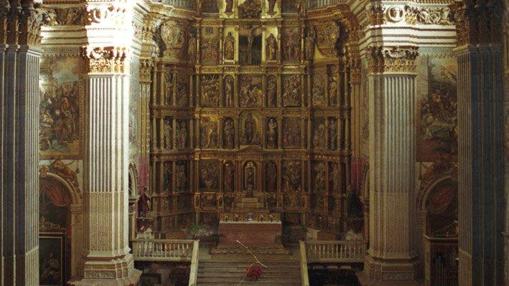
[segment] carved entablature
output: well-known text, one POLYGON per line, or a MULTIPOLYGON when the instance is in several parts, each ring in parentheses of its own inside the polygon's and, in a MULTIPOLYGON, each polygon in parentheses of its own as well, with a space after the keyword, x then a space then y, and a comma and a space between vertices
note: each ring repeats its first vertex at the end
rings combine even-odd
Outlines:
POLYGON ((454 21, 456 22, 457 38, 457 45, 460 46, 471 44, 496 43, 500 43, 502 39, 502 25, 503 11, 501 1, 494 1, 494 4, 490 5, 486 3, 481 3, 477 5, 470 4, 468 5, 458 1, 450 6, 453 14, 454 21))
POLYGON ((122 27, 127 19, 126 14, 127 8, 126 10, 125 4, 115 2, 109 5, 89 6, 87 8, 87 13, 86 24, 91 25, 111 25, 115 26, 122 27))
POLYGON ((89 66, 88 64, 89 73, 122 73, 126 72, 125 64, 125 60, 127 55, 127 49, 122 47, 115 47, 111 46, 107 47, 92 47, 88 46, 83 48, 83 53, 84 57, 88 60, 89 66))
POLYGON ((451 13, 451 8, 443 5, 429 6, 430 5, 424 6, 409 5, 393 4, 386 5, 379 4, 373 4, 368 11, 368 18, 371 25, 377 25, 401 23, 412 25, 453 25, 454 23, 451 13))
POLYGON ((407 47, 370 47, 369 68, 371 73, 382 73, 386 72, 395 73, 414 73, 416 69, 416 59, 418 55, 418 47, 405 46, 407 47))
POLYGON ((53 9, 48 9, 48 16, 50 17, 48 25, 50 26, 63 25, 86 25, 87 21, 88 14, 84 7, 78 6, 80 7, 55 8, 53 9))

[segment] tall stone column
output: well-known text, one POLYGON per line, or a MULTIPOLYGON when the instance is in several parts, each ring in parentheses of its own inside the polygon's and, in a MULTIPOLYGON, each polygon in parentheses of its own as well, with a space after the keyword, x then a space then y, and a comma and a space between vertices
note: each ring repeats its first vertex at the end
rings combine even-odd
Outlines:
POLYGON ((40 26, 44 18, 42 12, 33 8, 33 1, 2 1, 0 9, 0 194, 0 285, 5 286, 34 286, 39 285, 39 261, 38 244, 39 186, 38 173, 39 151, 39 62, 41 53, 38 47, 40 26))
POLYGON ((87 1, 87 9, 91 23, 86 27, 89 44, 83 50, 88 70, 85 76, 85 87, 84 120, 85 124, 84 149, 84 262, 83 279, 72 284, 77 285, 136 285, 141 273, 134 269, 134 261, 128 246, 129 213, 128 204, 129 132, 130 66, 132 51, 134 30, 132 25, 135 1, 115 0, 117 1, 87 1))
POLYGON ((415 170, 415 111, 416 79, 415 62, 418 55, 417 47, 403 46, 401 47, 371 47, 368 52, 369 66, 369 130, 370 166, 369 177, 370 181, 369 246, 366 268, 368 281, 366 285, 414 285, 416 277, 415 214, 414 184, 415 170))
POLYGON ((458 96, 458 129, 459 133, 458 158, 459 207, 458 212, 459 236, 459 285, 504 285, 503 272, 504 193, 503 106, 504 99, 503 86, 503 63, 501 24, 501 1, 463 1, 454 5, 457 26, 458 96))

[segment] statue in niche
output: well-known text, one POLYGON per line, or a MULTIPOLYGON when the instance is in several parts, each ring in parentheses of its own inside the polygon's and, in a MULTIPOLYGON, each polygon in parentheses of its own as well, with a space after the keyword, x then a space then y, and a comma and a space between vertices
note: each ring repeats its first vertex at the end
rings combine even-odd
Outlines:
POLYGON ((223 133, 224 143, 224 147, 227 149, 233 149, 235 146, 235 139, 234 141, 235 135, 235 129, 233 120, 231 118, 227 118, 224 123, 223 133))
POLYGON ((176 165, 176 185, 177 191, 182 192, 186 191, 187 187, 187 178, 186 163, 184 162, 178 162, 176 165))
POLYGON ((307 31, 306 39, 305 40, 306 58, 308 61, 312 61, 314 59, 315 47, 315 33, 313 28, 311 27, 309 27, 307 31))
POLYGON ((266 184, 267 192, 276 192, 277 190, 277 167, 275 163, 276 162, 271 161, 266 164, 266 174, 265 179, 266 177, 266 184))
POLYGON ((244 122, 244 134, 243 138, 244 140, 244 144, 248 145, 251 144, 256 144, 256 140, 257 126, 256 122, 253 117, 252 114, 248 114, 244 122))
POLYGON ((233 192, 235 187, 234 185, 235 183, 235 179, 234 181, 235 175, 235 167, 232 162, 227 162, 226 164, 225 162, 224 175, 224 191, 227 192, 233 192))
POLYGON ((188 133, 187 129, 187 125, 185 121, 180 121, 178 125, 177 132, 177 145, 178 149, 185 149, 187 146, 187 137, 188 137, 187 133, 188 133))
POLYGON ((276 37, 271 33, 268 38, 267 36, 266 43, 266 60, 269 61, 276 61, 277 59, 278 45, 276 37))
POLYGON ((207 190, 216 190, 218 187, 218 178, 219 174, 218 165, 216 161, 201 161, 200 176, 200 183, 201 187, 206 189, 207 190))
POLYGON ((324 123, 320 123, 315 131, 313 139, 313 146, 316 148, 321 149, 325 149, 326 146, 325 145, 326 134, 325 125, 324 123))
POLYGON ((330 150, 336 150, 338 146, 338 133, 337 122, 335 119, 331 118, 330 120, 329 118, 328 130, 329 128, 329 146, 330 150))
POLYGON ((267 126, 267 147, 273 149, 278 147, 278 124, 276 119, 271 117, 268 121, 267 126))
POLYGON ((203 124, 201 128, 201 146, 204 148, 213 148, 217 147, 217 140, 218 136, 217 131, 217 125, 215 122, 208 120, 204 120, 203 124))
POLYGON ((224 54, 225 60, 234 60, 235 54, 235 38, 232 34, 232 32, 228 32, 228 34, 225 39, 224 46, 224 54))
POLYGON ((335 65, 331 65, 330 67, 329 65, 329 78, 328 82, 329 86, 328 88, 330 101, 330 105, 333 106, 337 106, 338 104, 338 83, 337 72, 337 68, 335 65))
POLYGON ((187 107, 188 103, 188 84, 189 84, 187 75, 179 75, 181 76, 177 76, 177 82, 176 89, 177 87, 176 94, 177 96, 176 101, 178 107, 187 107))
POLYGON ((242 76, 240 83, 240 107, 256 107, 260 106, 260 103, 263 96, 262 83, 260 78, 256 77, 246 76, 242 76))
POLYGON ((275 76, 269 76, 267 80, 267 95, 268 107, 276 107, 277 103, 277 80, 275 76))
POLYGON ((317 72, 314 78, 314 81, 312 89, 312 96, 313 105, 316 106, 325 106, 326 104, 326 100, 325 79, 325 75, 321 72, 317 72))
POLYGON ((202 92, 201 105, 207 107, 219 107, 219 102, 220 86, 219 79, 217 75, 207 75, 202 77, 202 92))
POLYGON ((223 12, 228 13, 232 13, 233 11, 233 0, 225 0, 226 4, 225 7, 225 11, 223 12))
POLYGON ((299 50, 300 44, 300 36, 299 29, 297 28, 295 29, 290 29, 285 31, 284 35, 284 39, 283 46, 284 44, 284 49, 283 51, 285 60, 290 61, 297 61, 299 60, 300 48, 299 50))
POLYGON ((166 191, 171 192, 172 184, 172 162, 164 162, 163 169, 163 191, 166 191))
POLYGON ((244 190, 248 191, 248 196, 251 197, 253 196, 253 193, 256 189, 256 167, 254 163, 253 162, 249 162, 245 165, 244 172, 244 190))
POLYGON ((301 124, 300 120, 294 119, 287 119, 286 121, 285 119, 283 138, 283 145, 286 147, 300 147, 301 145, 301 128, 300 124, 301 124))
POLYGON ((173 91, 174 88, 173 79, 174 78, 173 73, 169 72, 168 72, 164 74, 165 83, 166 87, 164 100, 164 104, 168 106, 172 105, 173 91))
POLYGON ((224 91, 225 95, 225 106, 227 107, 231 107, 233 106, 234 88, 234 82, 233 77, 229 76, 228 76, 226 77, 225 78, 225 83, 224 81, 225 89, 224 91))
POLYGON ((268 0, 268 14, 270 15, 274 15, 275 13, 275 8, 276 0, 268 0))
POLYGON ((291 161, 286 163, 285 173, 284 174, 283 179, 285 191, 290 192, 297 192, 301 190, 301 163, 297 161, 291 161))
POLYGON ((170 117, 166 117, 164 120, 164 149, 168 150, 172 149, 173 142, 172 141, 173 135, 172 120, 170 117))
POLYGON ((288 107, 297 107, 301 105, 301 85, 300 76, 298 75, 292 75, 284 78, 284 90, 283 97, 284 105, 288 107))
POLYGON ((197 41, 195 36, 194 33, 190 33, 187 49, 188 58, 190 63, 194 63, 196 60, 196 55, 197 41))
POLYGON ((339 164, 335 163, 332 164, 331 176, 330 181, 331 179, 332 187, 332 192, 339 192, 340 190, 340 175, 339 164))
POLYGON ((316 191, 320 193, 324 192, 326 188, 325 181, 325 174, 326 170, 324 162, 320 162, 315 164, 314 169, 314 187, 316 191))

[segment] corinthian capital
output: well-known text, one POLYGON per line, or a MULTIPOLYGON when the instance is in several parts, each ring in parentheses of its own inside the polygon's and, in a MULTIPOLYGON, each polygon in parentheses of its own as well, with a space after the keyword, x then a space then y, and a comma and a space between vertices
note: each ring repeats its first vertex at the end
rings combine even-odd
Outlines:
POLYGON ((83 48, 83 54, 85 58, 88 62, 89 73, 123 73, 127 72, 126 69, 125 62, 127 55, 127 49, 122 47, 115 47, 111 46, 105 47, 93 47, 87 46, 83 48))
POLYGON ((411 46, 380 47, 369 47, 369 69, 371 73, 382 73, 386 72, 393 73, 414 73, 416 69, 416 59, 418 55, 418 48, 411 46))
POLYGON ((485 0, 475 4, 468 4, 461 2, 456 2, 450 5, 454 20, 456 22, 457 40, 457 45, 460 46, 471 44, 473 45, 487 43, 499 43, 502 38, 502 22, 503 14, 502 1, 485 0))

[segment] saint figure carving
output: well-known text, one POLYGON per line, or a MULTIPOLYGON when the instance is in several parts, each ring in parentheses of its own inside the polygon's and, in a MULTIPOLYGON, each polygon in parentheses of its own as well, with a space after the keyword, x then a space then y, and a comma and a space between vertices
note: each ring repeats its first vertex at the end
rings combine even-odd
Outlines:
POLYGON ((254 144, 255 142, 256 128, 256 123, 252 115, 253 114, 248 114, 244 124, 244 138, 245 144, 254 144))
POLYGON ((267 166, 266 170, 267 190, 269 192, 275 192, 277 189, 277 168, 275 163, 271 161, 272 162, 267 163, 266 168, 267 166))
POLYGON ((267 125, 268 130, 267 131, 267 147, 270 148, 277 148, 278 140, 278 126, 277 122, 275 118, 270 118, 267 125))
POLYGON ((225 79, 225 91, 224 89, 225 95, 225 106, 228 107, 232 107, 233 105, 234 88, 234 84, 233 79, 231 76, 227 76, 225 79))
POLYGON ((277 81, 275 77, 274 76, 270 76, 268 79, 267 86, 267 95, 268 107, 276 107, 277 103, 277 81))
POLYGON ((275 13, 274 9, 275 9, 276 0, 268 0, 269 5, 268 8, 268 13, 269 15, 273 15, 275 13))
POLYGON ((277 60, 277 56, 278 46, 277 40, 273 34, 271 33, 269 37, 266 40, 266 60, 269 61, 275 61, 277 60))
POLYGON ((225 39, 224 46, 224 54, 225 60, 234 60, 235 50, 235 39, 231 32, 228 32, 228 34, 225 39))
POLYGON ((165 118, 164 123, 164 149, 168 150, 172 149, 172 141, 173 135, 172 122, 171 118, 165 118))
POLYGON ((249 196, 253 196, 252 192, 256 190, 256 168, 253 162, 248 162, 245 167, 244 176, 244 187, 246 191, 250 192, 249 196))
POLYGON ((235 144, 234 140, 235 132, 234 124, 232 119, 226 119, 223 131, 224 143, 224 147, 228 149, 233 149, 235 144))
POLYGON ((225 164, 224 183, 224 188, 225 192, 233 192, 234 190, 234 179, 235 169, 234 165, 230 162, 228 162, 225 164))
POLYGON ((225 13, 232 13, 233 9, 233 0, 225 0, 226 3, 225 8, 225 13))

